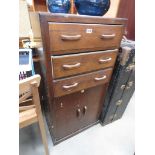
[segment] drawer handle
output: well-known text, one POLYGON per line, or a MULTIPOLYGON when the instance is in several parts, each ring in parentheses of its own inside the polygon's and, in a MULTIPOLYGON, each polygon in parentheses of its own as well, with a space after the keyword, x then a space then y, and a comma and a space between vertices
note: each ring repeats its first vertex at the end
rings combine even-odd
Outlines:
POLYGON ((101 34, 101 39, 111 39, 115 37, 117 35, 113 34, 103 34, 102 36, 101 34))
POLYGON ((81 35, 75 35, 71 36, 67 35, 61 35, 61 39, 64 40, 71 40, 69 41, 75 40, 79 40, 81 37, 81 35))
POLYGON ((84 106, 83 109, 83 114, 85 115, 88 108, 86 107, 88 106, 84 106))
POLYGON ((75 83, 71 85, 67 85, 61 86, 65 89, 68 89, 73 88, 79 85, 77 84, 79 83, 75 83))
POLYGON ((107 78, 106 74, 105 76, 98 78, 97 77, 93 79, 95 79, 95 81, 98 81, 103 80, 107 78))
POLYGON ((81 110, 78 108, 76 112, 77 112, 77 117, 79 118, 81 114, 81 110))
POLYGON ((110 56, 109 58, 103 59, 99 59, 99 62, 102 63, 106 63, 112 60, 112 58, 110 56))
POLYGON ((126 86, 127 85, 121 85, 121 90, 124 90, 126 86))
POLYGON ((81 64, 79 63, 75 63, 77 64, 69 65, 63 65, 63 68, 66 69, 71 69, 79 67, 81 64))

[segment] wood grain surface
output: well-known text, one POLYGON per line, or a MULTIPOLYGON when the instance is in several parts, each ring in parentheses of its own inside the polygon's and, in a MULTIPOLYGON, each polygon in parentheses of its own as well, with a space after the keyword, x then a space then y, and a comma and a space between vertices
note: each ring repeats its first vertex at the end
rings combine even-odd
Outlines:
POLYGON ((108 67, 112 67, 114 66, 118 50, 116 49, 114 50, 101 51, 95 52, 78 54, 74 54, 59 56, 51 56, 51 61, 53 68, 53 75, 54 79, 59 78, 75 75, 88 72, 106 68, 108 67))
POLYGON ((112 70, 112 68, 108 68, 110 69, 102 70, 85 74, 80 75, 67 78, 65 78, 58 80, 54 80, 54 96, 56 97, 61 96, 75 92, 92 87, 99 85, 104 84, 108 82, 109 82, 111 76, 112 70))
POLYGON ((81 52, 88 51, 102 50, 119 48, 119 45, 122 38, 123 30, 123 25, 112 25, 92 24, 86 24, 60 23, 49 23, 49 31, 50 43, 49 41, 50 49, 51 53, 55 55, 73 53, 77 53, 81 51, 81 52))

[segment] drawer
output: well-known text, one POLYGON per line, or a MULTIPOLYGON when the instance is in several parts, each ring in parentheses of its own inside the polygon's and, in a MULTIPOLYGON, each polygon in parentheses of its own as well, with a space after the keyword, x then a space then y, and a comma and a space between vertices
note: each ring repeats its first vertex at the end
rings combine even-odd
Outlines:
POLYGON ((68 94, 75 92, 92 87, 99 85, 104 84, 108 82, 109 82, 111 76, 112 70, 112 68, 110 68, 108 69, 102 70, 90 73, 80 75, 76 76, 53 81, 54 87, 54 97, 62 96, 68 94))
POLYGON ((113 49, 119 48, 120 41, 121 41, 124 30, 124 26, 122 25, 113 25, 93 24, 89 24, 69 23, 55 23, 49 22, 49 26, 50 50, 55 55, 71 53, 75 53, 79 52, 90 51, 102 50, 113 49))
POLYGON ((100 69, 114 66, 118 50, 116 48, 115 50, 101 51, 97 52, 85 53, 76 54, 60 56, 51 56, 51 59, 53 67, 53 75, 55 79, 57 78, 64 77, 81 73, 89 72, 90 71, 94 71, 100 69))

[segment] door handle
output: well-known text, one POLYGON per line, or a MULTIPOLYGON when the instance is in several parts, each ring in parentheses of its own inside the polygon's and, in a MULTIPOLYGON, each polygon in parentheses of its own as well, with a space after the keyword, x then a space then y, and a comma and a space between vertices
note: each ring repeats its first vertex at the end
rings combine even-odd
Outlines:
POLYGON ((83 109, 83 114, 85 115, 87 111, 88 107, 87 109, 87 106, 84 106, 83 109))
POLYGON ((79 118, 81 114, 81 110, 79 108, 76 110, 76 114, 78 118, 79 118))
POLYGON ((67 85, 61 86, 65 89, 68 89, 73 88, 79 85, 77 84, 79 83, 75 83, 71 85, 67 85))
POLYGON ((103 77, 97 78, 99 77, 94 78, 96 82, 97 81, 98 81, 106 79, 107 77, 105 74, 103 77))
POLYGON ((67 70, 67 69, 71 69, 75 68, 80 67, 81 64, 79 63, 75 63, 77 64, 69 65, 63 65, 63 68, 67 70))
POLYGON ((109 58, 103 59, 99 59, 99 63, 106 63, 112 60, 112 58, 110 56, 109 58))
POLYGON ((113 34, 102 34, 101 37, 101 39, 112 39, 117 35, 113 34))
POLYGON ((61 39, 64 40, 71 41, 75 40, 79 40, 81 37, 81 35, 61 35, 61 39))

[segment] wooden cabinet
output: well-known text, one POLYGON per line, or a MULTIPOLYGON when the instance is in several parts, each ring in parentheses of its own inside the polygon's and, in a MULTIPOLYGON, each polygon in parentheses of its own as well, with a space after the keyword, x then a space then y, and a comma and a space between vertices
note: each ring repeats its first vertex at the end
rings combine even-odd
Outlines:
POLYGON ((43 45, 43 51, 40 55, 42 62, 43 79, 45 88, 45 92, 43 96, 46 102, 44 103, 46 112, 46 117, 48 125, 54 144, 56 144, 72 136, 97 123, 98 123, 105 94, 110 80, 117 55, 120 43, 124 30, 125 19, 114 19, 100 17, 82 16, 62 14, 39 13, 43 45))

